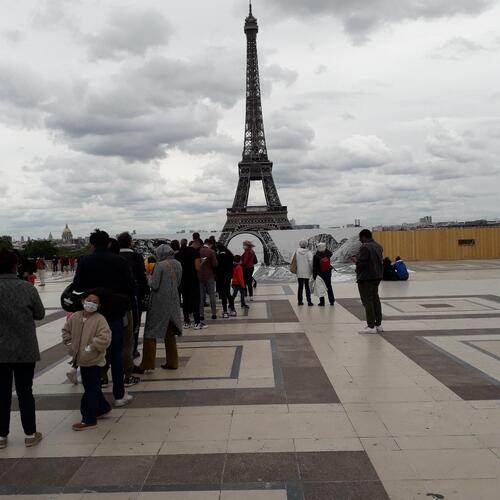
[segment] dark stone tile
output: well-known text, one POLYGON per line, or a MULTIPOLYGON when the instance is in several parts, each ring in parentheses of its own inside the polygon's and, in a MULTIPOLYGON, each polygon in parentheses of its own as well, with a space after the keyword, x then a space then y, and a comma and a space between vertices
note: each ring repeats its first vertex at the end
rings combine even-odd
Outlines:
POLYGON ((332 482, 335 481, 375 481, 379 480, 378 476, 369 459, 365 451, 346 451, 344 452, 323 452, 297 453, 297 459, 299 466, 302 481, 332 482))
POLYGON ((183 405, 186 406, 212 406, 210 405, 219 406, 232 405, 235 397, 235 389, 213 389, 211 390, 192 390, 186 391, 186 396, 183 405))
MULTIPOLYGON (((41 411, 63 410, 80 409, 81 395, 77 394, 73 394, 71 395, 64 395, 46 396, 42 395, 42 396, 35 397, 36 401, 36 410, 41 411)), ((18 407, 17 397, 14 401, 14 407, 17 411, 18 407)))
POLYGON ((2 476, 7 473, 11 470, 18 460, 19 459, 3 459, 1 458, 1 454, 2 452, 0 450, 0 484, 2 484, 2 476))
POLYGON ((16 494, 29 493, 34 491, 38 488, 46 490, 57 491, 61 491, 71 478, 84 462, 84 458, 31 458, 29 459, 20 459, 10 468, 8 472, 1 477, 0 493, 6 492, 12 494, 14 491, 16 494))
POLYGON ((298 322, 298 319, 289 301, 287 300, 273 300, 268 302, 271 315, 271 321, 276 322, 298 322))
POLYGON ((286 404, 287 400, 286 395, 284 390, 275 388, 263 388, 259 389, 236 389, 233 404, 238 405, 272 404, 286 404))
POLYGON ((246 453, 242 454, 228 454, 224 470, 223 483, 242 483, 265 482, 272 482, 294 480, 299 480, 299 474, 295 454, 291 453, 246 453))
POLYGON ((220 485, 224 466, 225 454, 201 454, 197 455, 176 455, 158 456, 158 457, 146 481, 146 485, 193 484, 220 485))
POLYGON ((335 482, 303 483, 304 495, 304 500, 389 500, 389 497, 380 481, 368 481, 364 482, 335 482))
POLYGON ((319 389, 327 391, 332 390, 333 392, 333 388, 323 368, 320 365, 316 367, 282 367, 282 372, 285 388, 288 393, 288 389, 293 389, 310 390, 319 389))
POLYGON ((286 393, 287 401, 288 404, 334 404, 341 403, 336 392, 331 389, 325 390, 319 388, 317 389, 307 389, 303 390, 299 389, 288 389, 286 393))
POLYGON ((279 350, 279 360, 281 367, 285 368, 304 367, 315 368, 320 366, 319 359, 313 351, 291 350, 287 351, 279 350))
POLYGON ((35 374, 38 374, 44 370, 45 370, 61 360, 62 358, 67 357, 67 348, 61 343, 50 348, 45 350, 41 353, 41 357, 40 361, 36 364, 35 369, 35 374))
POLYGON ((134 401, 132 402, 132 406, 138 408, 151 408, 174 407, 183 406, 186 395, 186 391, 172 391, 152 392, 134 393, 134 401))
POLYGON ((460 397, 464 400, 468 401, 475 400, 496 400, 500 399, 500 386, 494 385, 472 386, 456 386, 450 385, 449 388, 453 391, 460 397))
POLYGON ((47 314, 42 320, 38 321, 35 322, 37 327, 39 327, 50 323, 62 318, 66 316, 66 312, 62 310, 58 311, 50 314, 47 314))
POLYGON ((118 487, 123 486, 135 486, 140 488, 143 484, 156 459, 156 456, 127 456, 115 457, 112 456, 108 457, 89 457, 66 485, 72 492, 76 486, 84 489, 96 486, 114 486, 118 487))

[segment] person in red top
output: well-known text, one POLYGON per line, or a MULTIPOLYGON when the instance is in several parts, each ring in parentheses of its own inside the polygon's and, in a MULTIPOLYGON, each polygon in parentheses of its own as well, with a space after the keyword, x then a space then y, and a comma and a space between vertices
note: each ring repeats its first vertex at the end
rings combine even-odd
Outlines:
POLYGON ((246 284, 245 282, 243 268, 241 264, 241 256, 237 255, 234 258, 233 272, 231 285, 233 289, 233 299, 235 299, 239 291, 241 298, 241 307, 248 309, 249 307, 245 302, 245 296, 246 284))
POLYGON ((250 301, 253 301, 253 280, 254 266, 258 261, 255 253, 253 249, 254 247, 253 243, 247 240, 243 242, 244 253, 241 258, 241 266, 242 264, 244 278, 250 301))

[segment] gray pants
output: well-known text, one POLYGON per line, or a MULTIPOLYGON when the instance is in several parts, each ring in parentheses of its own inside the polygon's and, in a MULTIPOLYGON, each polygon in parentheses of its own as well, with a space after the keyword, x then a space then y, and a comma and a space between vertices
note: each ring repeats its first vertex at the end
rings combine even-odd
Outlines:
POLYGON ((200 317, 202 321, 204 318, 204 306, 207 293, 208 294, 210 302, 211 309, 212 315, 216 315, 216 305, 215 284, 215 280, 209 280, 207 281, 200 281, 200 317))
POLYGON ((370 329, 381 325, 382 321, 382 309, 378 291, 380 281, 370 281, 358 282, 358 288, 361 300, 365 309, 367 325, 370 329))

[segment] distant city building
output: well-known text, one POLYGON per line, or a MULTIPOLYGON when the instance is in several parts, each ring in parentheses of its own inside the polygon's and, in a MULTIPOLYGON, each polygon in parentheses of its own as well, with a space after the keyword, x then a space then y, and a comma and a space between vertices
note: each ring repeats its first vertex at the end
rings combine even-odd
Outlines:
POLYGON ((426 216, 424 217, 419 219, 420 224, 427 225, 432 225, 432 216, 426 216))
POLYGON ((71 243, 73 239, 73 235, 67 224, 66 225, 62 234, 62 239, 63 243, 71 243))
POLYGON ((48 238, 49 241, 53 241, 53 239, 54 239, 52 234, 50 231, 48 238))

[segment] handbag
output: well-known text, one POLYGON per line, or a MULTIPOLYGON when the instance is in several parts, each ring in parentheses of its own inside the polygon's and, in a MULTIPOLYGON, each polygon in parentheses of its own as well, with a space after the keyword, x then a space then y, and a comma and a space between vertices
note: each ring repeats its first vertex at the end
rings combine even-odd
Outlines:
POLYGON ((316 283, 315 279, 312 276, 309 280, 309 284, 310 292, 314 294, 316 283))
POLYGON ((294 274, 297 274, 297 258, 295 253, 292 260, 292 261, 290 265, 290 272, 294 274))

